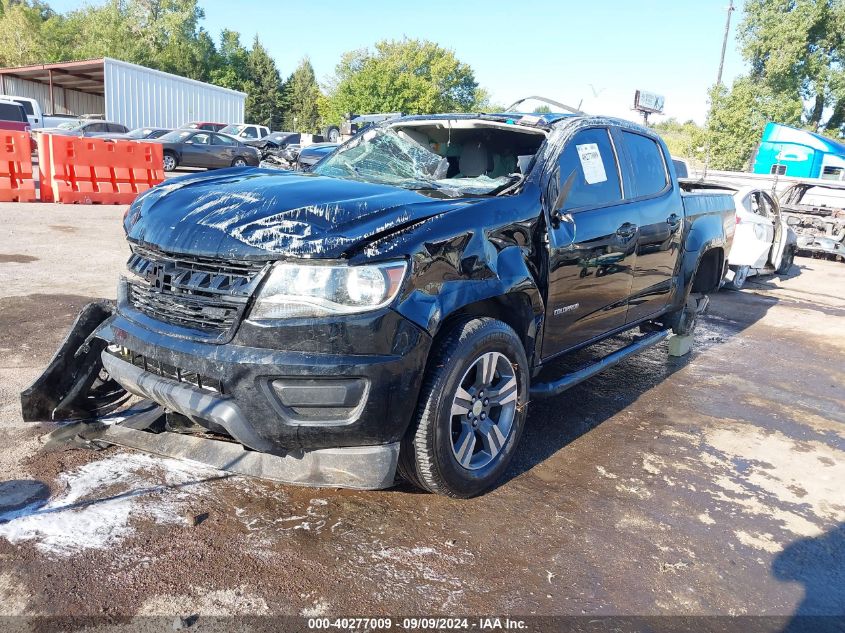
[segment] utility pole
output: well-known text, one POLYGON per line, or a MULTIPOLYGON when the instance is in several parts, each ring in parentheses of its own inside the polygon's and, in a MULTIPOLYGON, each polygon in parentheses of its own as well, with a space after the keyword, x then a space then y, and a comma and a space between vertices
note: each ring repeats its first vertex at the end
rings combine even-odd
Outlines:
POLYGON ((730 0, 729 5, 727 9, 727 13, 720 60, 716 84, 720 85, 722 82, 723 69, 727 43, 730 29, 731 17, 734 10, 734 4, 733 0, 730 0))

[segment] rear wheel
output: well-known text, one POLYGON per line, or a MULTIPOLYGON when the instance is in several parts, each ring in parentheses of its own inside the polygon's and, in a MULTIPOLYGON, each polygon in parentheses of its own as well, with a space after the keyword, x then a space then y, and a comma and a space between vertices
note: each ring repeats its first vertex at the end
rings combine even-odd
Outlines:
POLYGON ((795 248, 787 248, 782 257, 780 265, 776 270, 776 273, 783 275, 788 274, 793 265, 795 256, 795 248))
POLYGON ((238 158, 235 158, 232 164, 233 167, 243 167, 247 165, 245 159, 241 157, 236 157, 238 158))
POLYGON ((400 474, 416 486, 429 491, 454 497, 467 498, 481 493, 493 486, 507 469, 524 426, 528 388, 527 359, 520 339, 508 325, 491 318, 465 319, 452 325, 433 352, 420 397, 416 417, 402 445, 399 466, 400 474))
POLYGON ((327 128, 325 136, 326 141, 333 143, 338 143, 340 136, 340 129, 336 126, 331 126, 327 128))
POLYGON ((177 160, 174 154, 167 152, 163 156, 163 165, 164 171, 174 171, 177 166, 177 160))

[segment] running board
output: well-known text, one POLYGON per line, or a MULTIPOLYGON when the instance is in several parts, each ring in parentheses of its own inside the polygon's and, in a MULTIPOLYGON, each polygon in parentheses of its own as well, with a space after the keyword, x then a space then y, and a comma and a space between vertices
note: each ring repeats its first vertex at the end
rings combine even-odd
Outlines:
POLYGON ((618 363, 663 341, 672 333, 667 329, 645 335, 632 341, 629 345, 617 350, 593 363, 573 372, 567 374, 555 381, 532 384, 530 391, 531 398, 535 399, 556 396, 569 389, 618 363))

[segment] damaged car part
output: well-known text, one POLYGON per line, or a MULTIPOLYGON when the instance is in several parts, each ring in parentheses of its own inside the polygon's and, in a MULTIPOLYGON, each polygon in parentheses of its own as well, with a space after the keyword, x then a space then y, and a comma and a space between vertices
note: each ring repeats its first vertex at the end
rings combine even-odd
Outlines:
POLYGON ((105 415, 121 406, 129 397, 125 389, 111 378, 102 366, 101 354, 106 346, 106 342, 94 335, 96 329, 113 316, 114 304, 103 300, 86 305, 77 317, 68 335, 57 351, 40 377, 21 394, 22 418, 27 421, 95 418, 105 415))

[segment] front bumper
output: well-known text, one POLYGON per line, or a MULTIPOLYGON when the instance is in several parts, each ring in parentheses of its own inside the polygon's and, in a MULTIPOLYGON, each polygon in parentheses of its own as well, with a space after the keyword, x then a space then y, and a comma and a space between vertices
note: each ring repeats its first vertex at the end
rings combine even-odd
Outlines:
POLYGON ((257 330, 243 323, 233 342, 222 344, 185 339, 169 333, 167 323, 151 330, 118 313, 98 329, 95 336, 110 345, 103 354, 103 365, 122 387, 183 415, 213 431, 224 432, 252 450, 284 456, 295 452, 352 447, 385 447, 400 441, 415 411, 421 378, 431 340, 427 334, 389 309, 382 314, 366 316, 366 323, 335 324, 321 335, 315 325, 308 337, 293 341, 285 328, 257 330), (119 347, 143 358, 143 362, 135 364, 111 353, 119 347), (202 377, 193 384, 173 379, 173 375, 202 377), (379 332, 377 337, 362 337, 363 330, 379 332), (206 388, 210 381, 221 387, 219 391, 206 388), (273 344, 290 348, 286 350, 272 349, 273 344), (362 347, 379 353, 363 354, 362 347))

